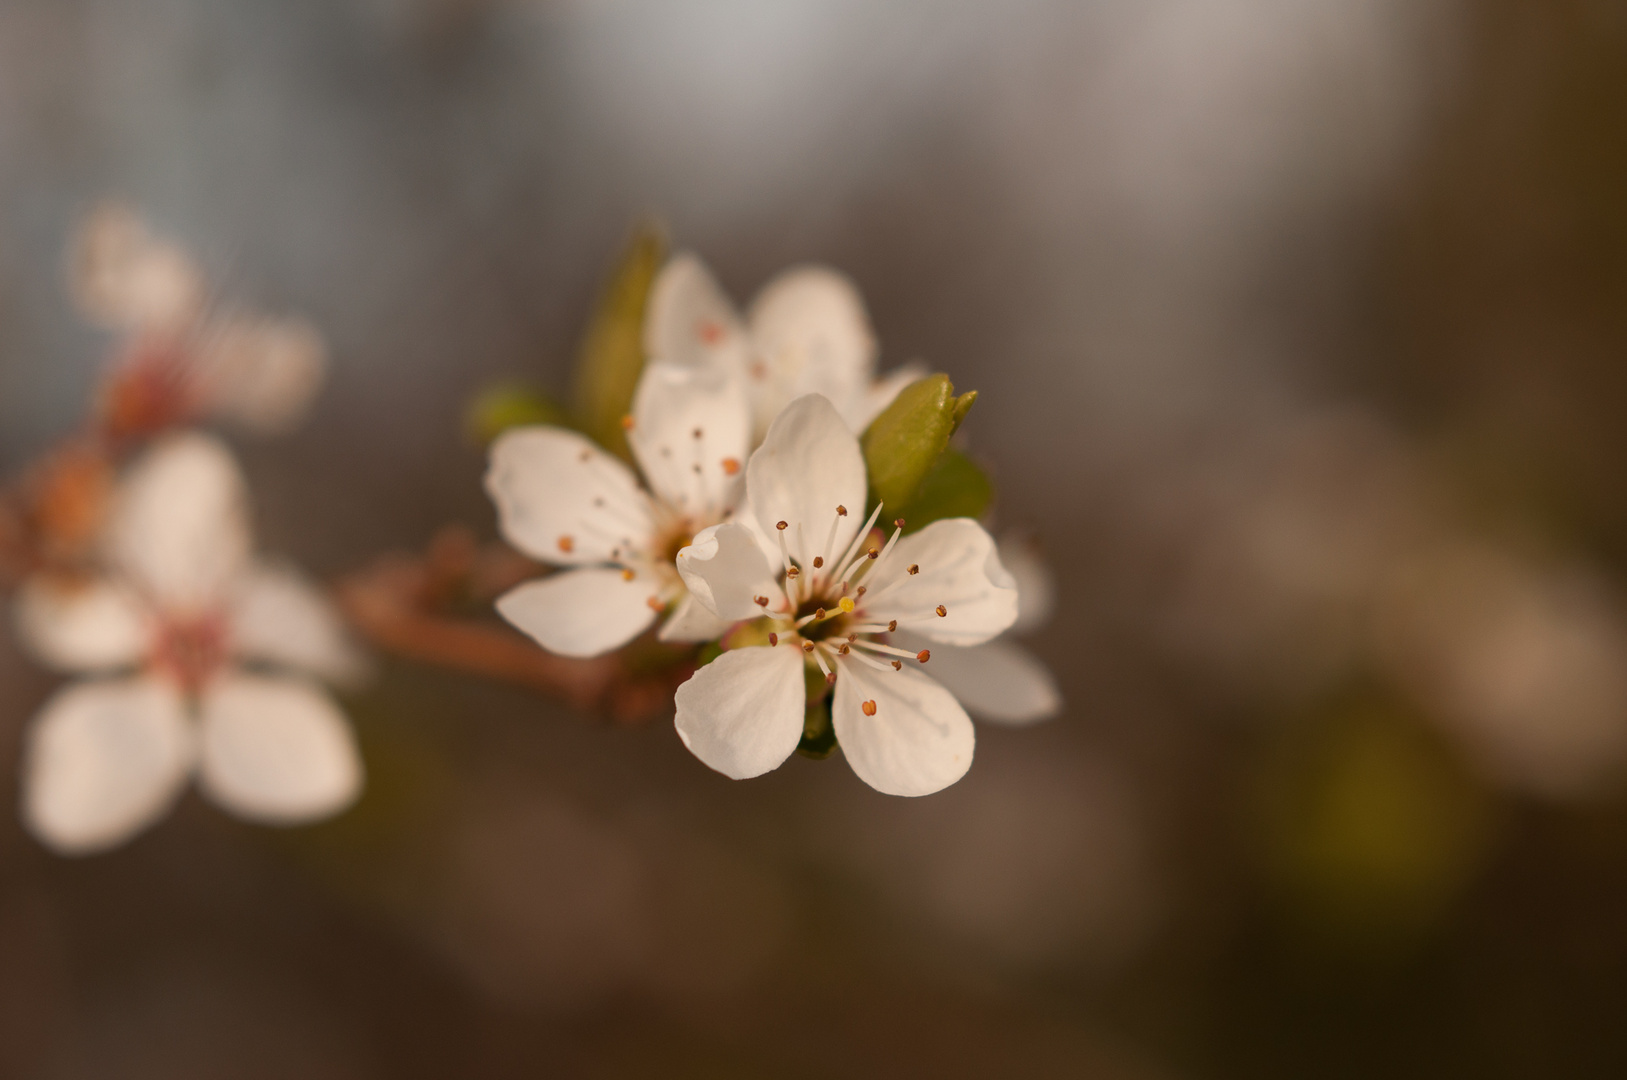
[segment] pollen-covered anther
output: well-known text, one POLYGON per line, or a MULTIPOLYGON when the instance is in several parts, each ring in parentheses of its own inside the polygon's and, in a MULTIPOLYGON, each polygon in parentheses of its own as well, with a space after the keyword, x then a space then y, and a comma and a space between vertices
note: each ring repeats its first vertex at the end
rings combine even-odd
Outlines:
POLYGON ((630 414, 626 414, 621 419, 620 423, 624 431, 631 431, 635 425, 634 417, 630 414))
POLYGON ((902 666, 902 661, 894 659, 896 660, 891 661, 891 665, 895 671, 901 670, 902 666))
POLYGON ((814 652, 815 647, 813 642, 804 640, 802 644, 802 650, 806 653, 810 654, 814 652))
POLYGON ((651 595, 647 600, 647 605, 653 610, 659 612, 665 610, 665 603, 658 595, 651 595))
POLYGON ((814 621, 818 621, 823 620, 826 616, 826 609, 822 607, 817 607, 814 616, 814 621))
POLYGON ((704 434, 702 428, 697 427, 693 430, 692 434, 695 439, 702 439, 704 434))
POLYGON ((915 655, 918 662, 924 664, 930 660, 930 649, 923 649, 915 655))
POLYGON ((835 672, 826 672, 825 677, 825 681, 827 686, 833 685, 836 678, 835 672))
POLYGON ((891 619, 888 624, 888 632, 896 632, 898 625, 898 621, 895 619, 891 619))
POLYGON ((725 475, 732 476, 739 474, 741 466, 739 459, 732 457, 724 457, 721 462, 721 466, 725 475))
POLYGON ((776 530, 783 531, 788 528, 788 522, 784 520, 781 520, 776 523, 776 530))
POLYGON ((899 529, 903 529, 906 523, 904 518, 901 517, 894 520, 895 527, 899 529))
POLYGON ((592 451, 584 449, 578 456, 578 461, 581 463, 587 463, 592 460, 592 451))
POLYGON ((876 715, 878 707, 876 701, 872 699, 862 702, 861 709, 865 716, 872 717, 876 715))
POLYGON ((622 579, 625 581, 632 581, 635 577, 635 571, 629 568, 624 568, 621 573, 622 579))
POLYGON ((824 564, 824 560, 822 556, 815 556, 812 563, 813 567, 816 569, 822 568, 824 564))
POLYGON ((919 568, 918 564, 911 564, 908 568, 907 572, 911 575, 917 575, 919 572, 919 568))
POLYGON ((794 579, 798 577, 800 573, 799 568, 793 565, 787 569, 786 574, 788 578, 794 579))
POLYGON ((858 598, 862 598, 867 591, 868 587, 863 585, 862 585, 857 588, 856 595, 858 598))
POLYGON ((716 345, 724 336, 725 332, 723 327, 715 321, 705 320, 698 325, 697 330, 698 336, 705 345, 716 345))
POLYGON ((779 645, 779 637, 777 633, 771 632, 768 636, 768 642, 771 647, 779 645))
POLYGON ((936 614, 940 617, 946 617, 948 612, 945 606, 940 604, 935 608, 936 614))
POLYGON ((844 597, 839 602, 839 610, 845 614, 850 613, 855 609, 855 603, 852 598, 844 597))
POLYGON ((846 640, 850 643, 855 642, 858 636, 857 633, 848 633, 846 640))
POLYGON ((871 560, 877 559, 879 555, 879 549, 872 548, 867 551, 867 558, 871 560))
POLYGON ((838 654, 842 656, 850 655, 851 650, 850 644, 845 643, 838 647, 838 654))
POLYGON ((839 504, 836 509, 836 512, 839 517, 844 517, 848 516, 848 512, 845 506, 839 504))
POLYGON ((763 607, 767 607, 770 601, 768 597, 764 596, 757 596, 753 598, 755 603, 759 606, 763 607))
POLYGON ((560 551, 567 554, 573 552, 575 545, 574 538, 569 535, 561 535, 558 539, 557 544, 560 551))

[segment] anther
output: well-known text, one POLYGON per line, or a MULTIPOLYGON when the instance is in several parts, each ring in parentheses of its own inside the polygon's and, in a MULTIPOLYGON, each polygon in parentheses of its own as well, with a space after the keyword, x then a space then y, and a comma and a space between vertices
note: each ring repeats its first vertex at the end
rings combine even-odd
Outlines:
POLYGON ((754 602, 759 606, 766 607, 769 603, 769 598, 765 596, 754 596, 754 602))
POLYGON ((945 606, 940 604, 935 608, 936 614, 940 617, 947 617, 947 610, 945 606))
POLYGON ((833 685, 836 678, 835 672, 826 672, 825 677, 825 681, 827 686, 833 685))
POLYGON ((908 574, 915 575, 919 573, 919 568, 918 564, 911 564, 908 568, 908 574))
POLYGON ((862 598, 868 587, 864 585, 860 585, 856 591, 856 595, 858 598, 862 598))
POLYGON ((557 541, 560 551, 567 553, 571 553, 574 549, 574 539, 568 535, 561 535, 557 541))
POLYGON ((647 599, 647 605, 653 610, 659 612, 665 610, 665 605, 659 596, 653 595, 647 599))
POLYGON ((902 661, 894 659, 896 660, 891 661, 891 665, 895 671, 901 670, 902 666, 902 661))
POLYGON ((800 573, 799 568, 793 565, 787 571, 787 577, 793 579, 797 578, 800 573))
POLYGON ((725 474, 729 476, 734 476, 740 471, 741 463, 737 458, 731 457, 722 458, 721 466, 725 474))
POLYGON ((584 449, 579 455, 578 462, 585 463, 590 461, 592 457, 592 451, 584 449))
POLYGON ((629 568, 624 568, 621 575, 624 581, 632 581, 635 577, 635 572, 629 568))
POLYGON ((851 651, 850 645, 845 643, 838 648, 838 654, 844 656, 848 655, 851 651))
POLYGON ((848 512, 844 505, 837 505, 836 512, 839 517, 847 517, 848 512))
POLYGON ((899 529, 903 529, 905 526, 905 519, 901 517, 894 520, 894 525, 899 529))
POLYGON ((869 717, 875 716, 877 712, 877 703, 874 699, 864 701, 861 706, 863 714, 869 717))
POLYGON ((810 654, 814 652, 814 643, 810 641, 804 641, 802 644, 802 650, 806 653, 810 654))
POLYGON ((846 640, 851 643, 857 640, 857 633, 849 633, 846 640))
POLYGON ((877 559, 879 555, 879 549, 871 548, 867 553, 867 558, 871 560, 877 559))
POLYGON ((823 567, 824 561, 822 556, 816 556, 813 560, 812 564, 815 569, 823 567))
POLYGON ((817 607, 814 616, 814 621, 818 621, 823 620, 826 616, 826 610, 822 607, 817 607))
POLYGON ((839 609, 845 614, 850 613, 854 610, 855 606, 853 599, 844 596, 839 602, 839 609))
POLYGON ((888 632, 896 632, 898 624, 898 620, 894 619, 889 621, 888 626, 888 632))
POLYGON ((915 656, 919 663, 925 664, 930 658, 930 649, 923 649, 915 656))
POLYGON ((776 646, 779 642, 779 638, 777 633, 771 632, 768 636, 768 640, 771 647, 776 646))
POLYGON ((788 522, 783 520, 777 522, 776 529, 782 531, 788 528, 788 522))
POLYGON ((624 431, 629 431, 633 429, 634 425, 634 420, 631 414, 626 414, 621 419, 621 425, 624 431))
POLYGON ((699 439, 703 438, 703 428, 698 427, 693 430, 692 434, 695 439, 699 439))

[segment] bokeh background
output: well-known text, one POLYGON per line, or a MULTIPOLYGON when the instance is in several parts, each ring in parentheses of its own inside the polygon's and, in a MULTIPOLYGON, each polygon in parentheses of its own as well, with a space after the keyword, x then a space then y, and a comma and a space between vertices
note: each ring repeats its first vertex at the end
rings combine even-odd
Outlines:
MULTIPOLYGON (((595 292, 635 220, 654 213, 742 299, 783 265, 813 259, 846 269, 866 293, 887 367, 916 357, 982 394, 966 432, 1000 483, 996 525, 1032 534, 1055 568, 1057 611, 1028 644, 1058 673, 1066 715, 1025 731, 981 726, 974 770, 945 794, 909 802, 874 794, 839 763, 796 759, 766 779, 732 784, 698 765, 664 722, 617 727, 521 691, 384 658, 374 685, 348 698, 371 774, 363 803, 333 823, 289 833, 241 825, 188 795, 173 818, 116 853, 77 861, 51 857, 0 814, 0 1074, 23 1077, 991 1076, 1214 1077, 1606 1077, 1627 1073, 1627 363, 1627 4, 1341 0, 665 3, 654 0, 3 0, 0 4, 0 465, 14 473, 75 425, 110 349, 71 304, 62 251, 85 211, 118 196, 197 254, 220 290, 267 311, 304 313, 329 337, 329 388, 298 433, 243 445, 265 544, 333 577, 459 520, 493 534, 462 402, 495 377, 524 377, 562 390, 595 292)), ((55 683, 0 643, 0 802, 11 804, 21 728, 55 683)))

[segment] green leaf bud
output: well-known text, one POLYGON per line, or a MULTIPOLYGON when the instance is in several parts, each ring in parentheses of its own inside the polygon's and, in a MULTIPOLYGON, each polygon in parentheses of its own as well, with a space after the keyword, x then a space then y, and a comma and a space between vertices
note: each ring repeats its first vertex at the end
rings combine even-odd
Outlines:
POLYGON ((956 396, 949 377, 937 373, 911 384, 874 420, 861 439, 868 474, 871 498, 891 507, 905 507, 913 500, 926 477, 933 469, 976 398, 976 391, 956 396))
POLYGON ((657 225, 648 221, 637 228, 603 289, 580 347, 574 393, 575 416, 581 429, 605 448, 628 460, 632 460, 622 424, 629 410, 644 361, 642 331, 649 291, 667 253, 665 235, 657 225))

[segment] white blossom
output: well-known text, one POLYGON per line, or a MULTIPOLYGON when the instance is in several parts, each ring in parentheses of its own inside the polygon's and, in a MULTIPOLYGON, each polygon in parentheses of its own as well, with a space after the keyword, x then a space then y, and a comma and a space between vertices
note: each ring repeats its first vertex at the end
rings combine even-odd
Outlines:
POLYGON ((254 556, 244 481, 230 451, 211 437, 185 432, 160 441, 132 466, 116 494, 105 538, 105 575, 78 582, 40 576, 25 582, 16 601, 20 640, 48 667, 86 676, 53 695, 30 725, 23 761, 22 808, 25 823, 39 841, 66 855, 114 847, 163 817, 194 774, 208 798, 245 819, 286 825, 320 819, 348 807, 361 790, 362 768, 347 720, 315 679, 339 683, 356 675, 359 663, 329 602, 302 574, 254 556))
POLYGON ((498 508, 501 534, 519 550, 563 570, 517 587, 498 599, 498 612, 549 651, 571 657, 592 657, 622 647, 670 610, 658 636, 666 641, 702 641, 717 637, 728 626, 687 596, 673 559, 699 530, 721 521, 732 511, 741 488, 750 435, 749 409, 741 383, 722 371, 654 363, 647 366, 636 389, 626 435, 648 489, 626 465, 577 432, 549 426, 530 426, 505 432, 493 445, 485 486, 498 508))
POLYGON ((927 374, 918 364, 906 365, 877 380, 877 343, 858 290, 846 276, 823 266, 799 266, 783 271, 760 290, 743 319, 702 262, 694 254, 679 253, 664 266, 653 285, 644 328, 646 353, 653 359, 690 367, 716 367, 743 378, 752 402, 754 446, 780 411, 795 398, 814 391, 827 397, 854 433, 862 433, 903 388, 927 374))
POLYGON ((846 758, 862 780, 886 794, 925 795, 955 783, 970 767, 975 742, 971 720, 951 692, 919 669, 934 658, 930 649, 910 650, 890 642, 891 634, 909 630, 938 646, 981 646, 1017 620, 1018 593, 987 532, 972 519, 940 520, 906 537, 899 521, 886 543, 869 540, 880 506, 861 524, 867 493, 866 469, 856 438, 829 400, 814 393, 795 400, 777 417, 747 467, 747 500, 732 520, 702 531, 676 560, 692 595, 724 621, 760 619, 766 643, 733 648, 702 668, 676 692, 676 729, 688 748, 710 767, 739 780, 775 769, 795 750, 803 734, 806 673, 817 673, 833 686, 832 723, 846 758))

